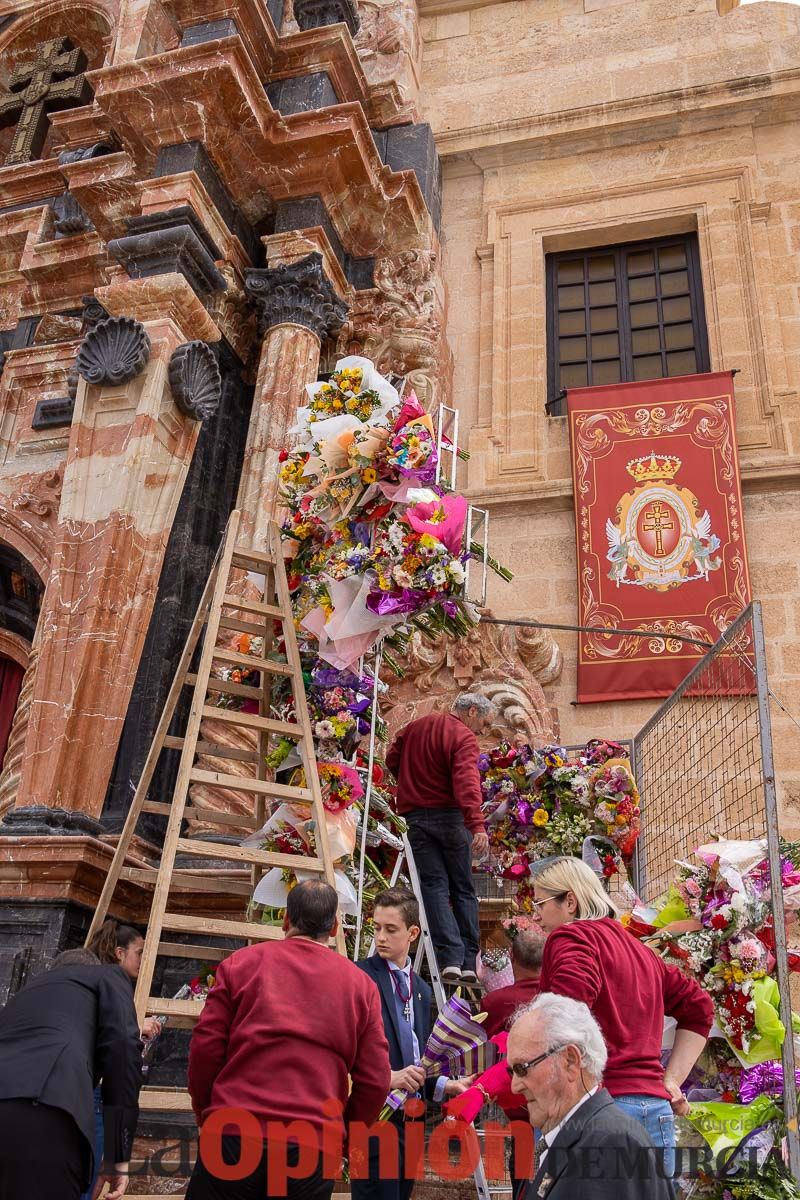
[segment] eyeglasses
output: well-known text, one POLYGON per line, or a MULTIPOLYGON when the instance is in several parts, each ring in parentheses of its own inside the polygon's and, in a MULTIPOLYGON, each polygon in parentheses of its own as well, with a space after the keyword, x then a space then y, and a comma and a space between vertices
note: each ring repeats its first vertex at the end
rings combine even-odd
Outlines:
POLYGON ((533 899, 532 904, 537 911, 545 904, 551 901, 561 901, 567 896, 568 892, 566 891, 555 895, 544 898, 546 899, 539 900, 533 899))
POLYGON ((519 1078, 524 1078, 531 1069, 554 1054, 564 1049, 564 1046, 557 1046, 529 1061, 507 1064, 507 1069, 510 1076, 515 1076, 519 1078))

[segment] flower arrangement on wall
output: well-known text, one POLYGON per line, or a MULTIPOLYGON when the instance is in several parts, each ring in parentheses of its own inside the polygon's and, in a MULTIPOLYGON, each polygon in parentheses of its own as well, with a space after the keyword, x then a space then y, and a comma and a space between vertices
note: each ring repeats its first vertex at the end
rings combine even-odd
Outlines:
POLYGON ((626 748, 615 742, 593 740, 576 756, 570 756, 563 747, 551 746, 535 749, 525 743, 515 745, 505 742, 479 758, 484 800, 483 809, 489 829, 491 853, 489 869, 495 876, 516 881, 515 912, 532 912, 531 866, 538 860, 553 855, 586 856, 606 879, 630 862, 639 833, 640 803, 626 748))
MULTIPOLYGON (((651 907, 638 903, 626 919, 630 932, 646 941, 662 957, 696 979, 714 1001, 715 1023, 708 1046, 682 1088, 691 1104, 689 1122, 715 1153, 729 1160, 724 1173, 702 1175, 692 1194, 706 1200, 746 1200, 750 1197, 799 1197, 800 1191, 783 1173, 775 1156, 782 1134, 783 1071, 780 1059, 786 1031, 780 1017, 780 999, 775 971, 775 944, 766 841, 721 841, 696 848, 690 860, 681 863, 671 888, 651 907)), ((780 866, 781 882, 788 924, 800 906, 800 846, 783 843, 780 866)), ((800 970, 800 957, 789 951, 790 969, 800 970)), ((800 1021, 793 1017, 797 1034, 800 1021)))
MULTIPOLYGON (((464 597, 466 571, 473 547, 466 545, 468 501, 436 482, 439 445, 433 420, 411 392, 403 398, 365 357, 340 359, 330 379, 307 386, 308 403, 297 412, 293 444, 279 454, 279 487, 285 515, 281 533, 331 849, 343 915, 357 917, 359 893, 367 915, 374 895, 388 883, 406 825, 392 810, 382 768, 380 746, 387 733, 378 708, 385 685, 376 680, 375 644, 381 642, 381 661, 399 673, 394 653, 406 649, 415 630, 425 637, 465 635, 477 623, 477 613, 464 597), (370 808, 365 832, 362 824, 368 792, 370 808), (374 729, 371 757, 364 742, 374 729)), ((315 854, 314 829, 309 805, 283 803, 248 843, 285 853, 315 854)), ((264 876, 253 895, 268 920, 277 920, 289 890, 304 873, 275 867, 264 876)), ((275 739, 266 764, 299 785, 305 781, 292 739, 275 739)), ((278 677, 272 686, 271 715, 286 722, 294 719, 288 680, 278 677)), ((512 576, 491 560, 491 565, 507 580, 512 576)))

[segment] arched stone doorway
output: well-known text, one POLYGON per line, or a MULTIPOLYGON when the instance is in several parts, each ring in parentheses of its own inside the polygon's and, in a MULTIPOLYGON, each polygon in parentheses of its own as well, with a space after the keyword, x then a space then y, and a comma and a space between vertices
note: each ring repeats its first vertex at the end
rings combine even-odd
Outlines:
POLYGON ((0 815, 12 803, 24 741, 26 698, 31 689, 33 675, 32 650, 44 588, 41 580, 31 564, 17 551, 8 545, 0 544, 0 764, 0 815))

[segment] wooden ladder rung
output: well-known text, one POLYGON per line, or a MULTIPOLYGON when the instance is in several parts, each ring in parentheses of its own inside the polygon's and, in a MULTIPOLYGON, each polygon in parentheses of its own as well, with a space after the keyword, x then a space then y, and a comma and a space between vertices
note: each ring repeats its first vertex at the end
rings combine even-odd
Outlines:
POLYGON ((226 844, 207 841, 194 841, 179 837, 176 850, 183 853, 191 853, 199 857, 206 857, 266 866, 324 872, 325 867, 321 860, 313 857, 262 850, 254 847, 231 846, 226 844))
POLYGON ((146 1012, 150 1015, 181 1016, 198 1019, 206 1002, 201 999, 189 999, 179 1000, 150 996, 147 1001, 146 1012))
POLYGON ((223 599, 223 606, 228 607, 234 607, 243 611, 273 618, 281 622, 285 619, 282 610, 278 606, 230 594, 226 594, 223 599))
MULTIPOLYGON (((231 825, 255 831, 260 827, 261 823, 254 817, 248 815, 225 812, 192 804, 185 807, 183 817, 212 824, 231 825)), ((171 811, 171 807, 169 803, 154 801, 145 801, 142 807, 142 811, 168 817, 171 811)), ((231 776, 232 780, 239 777, 231 776)))
POLYGON ((264 574, 266 572, 258 569, 263 567, 272 568, 275 564, 275 560, 273 555, 267 551, 257 552, 234 550, 232 560, 232 565, 238 567, 242 567, 247 570, 254 570, 258 573, 264 574))
POLYGON ((219 622, 219 628, 230 630, 246 634, 252 637, 263 637, 265 630, 264 625, 256 625, 231 617, 221 616, 219 622))
MULTIPOLYGON (((148 1111, 173 1111, 192 1112, 190 1097, 187 1091, 179 1090, 174 1091, 143 1087, 139 1095, 139 1108, 148 1111)), ((147 1198, 139 1197, 139 1200, 147 1200, 147 1198)), ((152 1200, 158 1200, 154 1196, 152 1200)))
POLYGON ((162 927, 173 932, 187 932, 197 934, 217 934, 237 938, 259 941, 282 940, 283 932, 281 927, 251 922, 221 919, 165 912, 163 918, 162 927))
POLYGON ((300 724, 286 722, 255 714, 207 705, 202 708, 202 716, 231 724, 278 734, 282 736, 295 738, 299 741, 304 737, 300 724))
MULTIPOLYGON (((171 891, 184 891, 222 895, 235 895, 249 898, 252 893, 252 882, 247 878, 242 878, 243 872, 236 870, 236 878, 232 871, 226 872, 215 871, 206 873, 200 869, 196 872, 180 870, 171 872, 169 885, 171 891)), ((158 870, 154 868, 139 868, 125 867, 120 877, 128 881, 154 885, 158 877, 158 870)))
MULTIPOLYGON (((232 695, 247 698, 258 699, 262 696, 264 689, 259 686, 236 683, 231 680, 220 679, 212 677, 208 680, 207 691, 217 693, 232 695)), ((198 677, 193 674, 187 677, 191 683, 196 683, 198 677)))
POLYGON ((221 788, 243 791, 249 791, 286 800, 290 802, 311 803, 312 797, 310 789, 276 783, 271 781, 225 774, 193 767, 190 777, 191 781, 221 788))
POLYGON ((193 944, 165 942, 161 941, 158 947, 158 954, 163 956, 184 958, 199 962, 218 962, 229 956, 233 951, 229 949, 223 949, 219 947, 193 944))
POLYGON ((293 675, 293 668, 286 662, 281 662, 252 655, 246 655, 219 646, 212 649, 212 658, 235 665, 240 665, 271 674, 285 675, 289 676, 293 675))
MULTIPOLYGON (((230 747, 210 741, 206 740, 195 743, 195 754, 251 763, 258 763, 262 757, 257 750, 247 750, 234 747, 230 747)), ((164 741, 165 748, 182 750, 186 739, 169 735, 164 741)))
POLYGON ((260 828, 263 822, 254 817, 243 814, 231 813, 203 807, 196 804, 185 807, 184 818, 210 824, 235 826, 245 830, 255 831, 260 828))

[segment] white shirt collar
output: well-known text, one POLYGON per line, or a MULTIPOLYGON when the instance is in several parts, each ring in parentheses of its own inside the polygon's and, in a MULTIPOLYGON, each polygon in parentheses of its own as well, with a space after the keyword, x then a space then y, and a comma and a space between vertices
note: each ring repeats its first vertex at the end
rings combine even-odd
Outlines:
POLYGON ((595 1085, 592 1089, 583 1096, 565 1115, 558 1124, 549 1131, 543 1134, 543 1138, 549 1150, 561 1130, 584 1103, 598 1091, 599 1085, 595 1085))
POLYGON ((404 973, 408 977, 412 965, 410 955, 405 962, 404 966, 400 967, 390 961, 388 964, 390 970, 396 972, 404 973))

